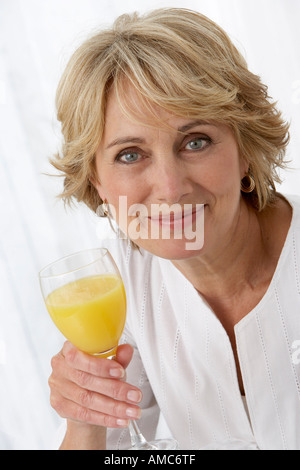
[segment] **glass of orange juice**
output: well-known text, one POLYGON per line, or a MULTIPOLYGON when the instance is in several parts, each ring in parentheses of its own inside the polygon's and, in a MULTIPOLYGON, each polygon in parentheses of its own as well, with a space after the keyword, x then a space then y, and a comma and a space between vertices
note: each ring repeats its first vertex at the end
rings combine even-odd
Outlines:
MULTIPOLYGON (((124 328, 126 317, 126 295, 121 275, 115 262, 109 251, 105 248, 96 248, 81 251, 62 258, 50 264, 40 271, 39 276, 41 289, 47 309, 54 323, 64 336, 75 346, 80 350, 86 353, 106 358, 114 355, 124 328)), ((135 422, 130 422, 129 428, 133 450, 144 450, 175 449, 177 445, 176 441, 169 439, 158 440, 148 444, 135 422)))
POLYGON ((114 355, 125 324, 126 314, 126 297, 123 282, 115 262, 107 249, 96 248, 79 252, 65 257, 51 264, 42 270, 39 275, 41 288, 47 309, 54 323, 64 336, 81 351, 91 354, 106 357, 114 355))

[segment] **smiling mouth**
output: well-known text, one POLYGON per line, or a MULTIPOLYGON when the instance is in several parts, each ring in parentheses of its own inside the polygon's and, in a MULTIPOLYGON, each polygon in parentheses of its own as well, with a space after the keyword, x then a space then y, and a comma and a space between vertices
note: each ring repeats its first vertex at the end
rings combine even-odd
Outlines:
POLYGON ((200 207, 196 207, 192 209, 188 209, 184 208, 183 210, 176 212, 171 211, 168 213, 163 213, 155 215, 155 214, 148 217, 149 221, 157 224, 163 227, 163 226, 168 227, 172 229, 182 229, 186 226, 192 225, 194 221, 195 222, 198 215, 202 209, 203 204, 196 205, 200 207))
POLYGON ((164 240, 185 240, 185 249, 188 251, 202 249, 204 241, 204 213, 206 204, 184 204, 183 206, 179 204, 174 204, 170 206, 165 203, 160 204, 150 204, 152 205, 136 204, 132 205, 129 209, 125 206, 123 213, 128 215, 129 219, 126 219, 126 232, 131 240, 164 240))

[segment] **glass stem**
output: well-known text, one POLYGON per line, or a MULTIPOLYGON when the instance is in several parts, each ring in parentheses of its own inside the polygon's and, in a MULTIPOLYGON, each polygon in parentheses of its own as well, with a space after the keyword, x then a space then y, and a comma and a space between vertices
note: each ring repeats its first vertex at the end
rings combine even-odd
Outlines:
POLYGON ((129 424, 129 429, 131 440, 132 447, 138 447, 142 445, 147 443, 147 442, 141 432, 136 422, 134 421, 130 421, 129 424))

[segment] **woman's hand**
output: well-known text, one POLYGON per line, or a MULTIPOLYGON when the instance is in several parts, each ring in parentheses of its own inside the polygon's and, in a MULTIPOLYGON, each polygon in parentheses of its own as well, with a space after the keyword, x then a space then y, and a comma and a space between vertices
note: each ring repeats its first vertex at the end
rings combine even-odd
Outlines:
POLYGON ((142 410, 136 405, 142 400, 142 393, 138 388, 125 382, 125 371, 132 358, 133 348, 127 344, 119 346, 117 352, 115 360, 105 359, 91 356, 80 351, 67 341, 60 352, 51 359, 52 373, 49 379, 49 384, 51 392, 50 399, 51 405, 61 417, 71 420, 71 426, 74 430, 74 423, 78 423, 77 428, 82 430, 82 424, 89 425, 84 427, 85 431, 97 427, 127 427, 130 419, 139 419, 142 410))

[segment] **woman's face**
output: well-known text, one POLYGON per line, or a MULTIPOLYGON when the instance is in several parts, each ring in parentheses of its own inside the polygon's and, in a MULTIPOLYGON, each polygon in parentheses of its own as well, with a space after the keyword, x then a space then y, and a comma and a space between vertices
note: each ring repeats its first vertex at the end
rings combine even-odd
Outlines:
POLYGON ((237 144, 231 129, 225 125, 211 122, 198 121, 173 115, 160 108, 155 108, 160 117, 169 127, 153 125, 153 121, 135 91, 129 87, 128 92, 135 112, 139 110, 142 122, 149 125, 143 125, 133 121, 123 113, 113 90, 108 97, 104 134, 96 155, 96 166, 98 181, 94 182, 102 200, 107 200, 121 229, 139 246, 156 255, 173 260, 187 258, 219 248, 222 243, 229 242, 235 222, 237 221, 241 199, 240 182, 247 170, 247 163, 240 158, 237 144), (204 232, 204 245, 201 241, 204 232))

